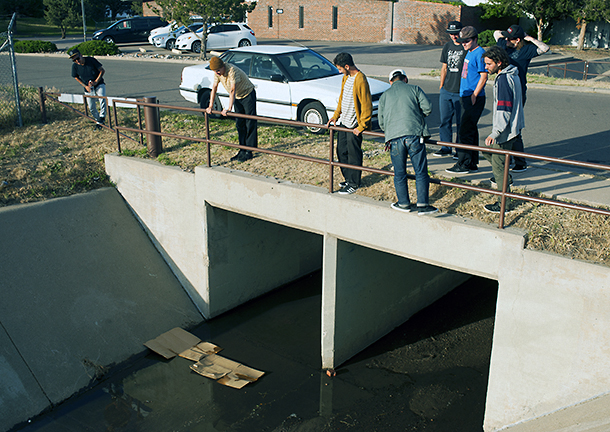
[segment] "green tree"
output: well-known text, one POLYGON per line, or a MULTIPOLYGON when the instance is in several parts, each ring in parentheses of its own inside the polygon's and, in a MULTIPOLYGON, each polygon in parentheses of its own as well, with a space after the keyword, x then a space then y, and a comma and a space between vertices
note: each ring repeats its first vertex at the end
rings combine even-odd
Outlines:
POLYGON ((112 19, 115 20, 118 15, 127 12, 131 11, 131 3, 121 0, 104 0, 102 3, 104 4, 112 19))
POLYGON ((142 16, 143 14, 143 5, 141 0, 133 0, 131 4, 131 10, 132 10, 134 14, 142 16))
POLYGON ((587 24, 591 22, 600 21, 606 21, 610 22, 610 0, 578 0, 572 4, 572 16, 575 20, 577 24, 577 29, 579 29, 579 33, 577 49, 582 51, 584 48, 584 43, 586 32, 587 24))
MULTIPOLYGON (((237 21, 243 21, 247 13, 253 11, 256 5, 256 2, 249 4, 242 0, 156 0, 158 6, 152 10, 169 22, 174 21, 182 25, 188 26, 192 23, 191 16, 196 16, 200 17, 204 23, 213 23, 237 21)), ((201 58, 207 59, 207 35, 205 31, 200 34, 196 33, 201 40, 201 58)))
POLYGON ((78 27, 82 24, 81 5, 79 0, 44 0, 45 12, 45 19, 50 25, 54 25, 60 28, 61 32, 61 38, 64 39, 68 28, 73 28, 78 27))
POLYGON ((11 15, 15 12, 21 15, 39 18, 43 16, 43 11, 44 9, 42 0, 22 0, 18 1, 12 0, 0 0, 0 15, 11 15))
POLYGON ((486 19, 494 17, 514 16, 519 17, 534 17, 537 28, 537 39, 542 40, 545 31, 551 26, 554 21, 564 18, 570 14, 571 4, 570 0, 491 0, 487 3, 480 4, 484 12, 481 18, 486 19))

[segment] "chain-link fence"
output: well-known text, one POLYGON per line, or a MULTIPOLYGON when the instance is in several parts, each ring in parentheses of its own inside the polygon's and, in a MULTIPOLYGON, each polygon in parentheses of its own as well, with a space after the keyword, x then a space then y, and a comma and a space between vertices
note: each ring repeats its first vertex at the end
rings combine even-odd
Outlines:
POLYGON ((17 72, 12 35, 16 16, 14 13, 6 32, 0 33, 0 129, 12 128, 15 126, 23 126, 18 88, 17 72))

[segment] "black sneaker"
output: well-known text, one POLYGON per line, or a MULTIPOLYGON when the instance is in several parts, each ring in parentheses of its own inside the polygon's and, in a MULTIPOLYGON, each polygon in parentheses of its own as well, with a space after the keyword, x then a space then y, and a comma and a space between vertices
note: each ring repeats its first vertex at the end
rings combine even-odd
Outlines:
POLYGON ((496 202, 496 203, 484 205, 484 209, 488 212, 493 213, 500 213, 501 211, 501 206, 500 204, 496 202))
POLYGON ((451 156, 451 150, 445 150, 441 149, 433 153, 433 156, 438 157, 451 156))
POLYGON ((245 152, 242 150, 238 150, 240 151, 229 160, 234 161, 240 161, 240 160, 245 152))
POLYGON ((513 172, 518 173, 526 171, 527 167, 528 166, 522 165, 515 165, 512 169, 513 172))
POLYGON ((241 156, 240 155, 237 159, 237 161, 241 162, 244 162, 253 158, 253 155, 251 151, 244 151, 241 156))
POLYGON ((465 174, 470 172, 471 171, 467 168, 463 167, 458 164, 455 164, 454 166, 445 170, 446 172, 456 174, 465 174))
POLYGON ((342 188, 348 185, 348 182, 344 181, 339 183, 340 188, 342 188))
POLYGON ((418 215, 423 215, 430 214, 438 212, 438 209, 435 207, 428 205, 426 206, 418 206, 417 209, 418 215))
POLYGON ((410 212, 415 211, 412 204, 402 205, 397 202, 390 205, 392 209, 404 212, 410 212))
POLYGON ((357 188, 353 187, 354 186, 347 185, 345 186, 338 191, 339 194, 352 194, 356 192, 357 188))
MULTIPOLYGON (((495 178, 496 177, 491 177, 489 180, 492 186, 497 188, 497 184, 495 178)), ((512 186, 513 184, 513 180, 511 177, 509 180, 509 186, 512 186)))
POLYGON ((475 173, 478 172, 478 166, 476 165, 472 165, 469 169, 470 174, 471 173, 475 173))
POLYGON ((105 125, 105 117, 100 117, 98 121, 101 125, 105 125))

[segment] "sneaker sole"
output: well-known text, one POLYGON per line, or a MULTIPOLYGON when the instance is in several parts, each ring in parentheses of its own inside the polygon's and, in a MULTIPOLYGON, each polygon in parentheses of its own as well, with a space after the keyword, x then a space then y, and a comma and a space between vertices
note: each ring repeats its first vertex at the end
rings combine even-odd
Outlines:
POLYGON ((525 172, 527 169, 527 167, 523 167, 525 168, 514 168, 510 170, 514 172, 516 173, 518 173, 525 172))
POLYGON ((418 211, 418 215, 420 216, 423 215, 427 215, 435 213, 439 211, 440 210, 436 209, 432 211, 424 211, 422 212, 418 211))
POLYGON ((410 207, 405 209, 403 208, 398 207, 393 205, 391 205, 391 208, 395 210, 407 213, 409 213, 413 211, 410 207))

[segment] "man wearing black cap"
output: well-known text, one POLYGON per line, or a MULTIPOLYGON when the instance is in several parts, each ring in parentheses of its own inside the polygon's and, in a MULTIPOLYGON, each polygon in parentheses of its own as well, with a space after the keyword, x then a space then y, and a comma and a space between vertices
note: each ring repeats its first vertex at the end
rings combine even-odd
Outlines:
MULTIPOLYGON (((98 96, 104 97, 106 94, 105 84, 103 78, 105 71, 100 62, 92 57, 86 57, 82 56, 79 50, 75 48, 68 53, 73 62, 71 74, 84 88, 87 95, 98 96)), ((99 124, 104 124, 107 108, 106 99, 99 99, 100 105, 100 109, 99 114, 96 107, 96 98, 86 98, 88 107, 91 114, 98 123, 97 127, 100 128, 99 124)))
MULTIPOLYGON (((485 106, 485 87, 488 75, 482 55, 486 51, 478 45, 478 32, 473 26, 466 26, 460 32, 460 36, 457 41, 461 43, 466 51, 461 75, 460 90, 462 109, 461 123, 459 131, 460 143, 475 146, 479 146, 478 122, 485 106)), ((452 167, 445 170, 453 174, 466 174, 478 171, 478 150, 466 150, 458 149, 458 162, 452 167)))
MULTIPOLYGON (((462 25, 459 21, 452 21, 448 23, 447 30, 451 40, 444 45, 441 55, 440 61, 442 65, 440 75, 440 93, 439 98, 440 124, 439 129, 440 141, 447 142, 453 142, 453 133, 452 124, 455 116, 456 132, 456 142, 460 141, 457 132, 459 132, 461 115, 460 92, 460 74, 462 70, 464 58, 466 53, 461 43, 457 42, 462 25)), ((452 155, 452 147, 444 146, 432 155, 439 157, 452 155)))
MULTIPOLYGON (((522 95, 523 105, 526 101, 527 80, 526 79, 527 72, 531 59, 549 51, 549 46, 531 36, 527 35, 521 26, 517 25, 512 25, 505 31, 495 30, 494 37, 498 46, 505 49, 508 54, 512 64, 517 66, 522 87, 522 95)), ((525 171, 527 166, 525 158, 515 157, 515 165, 512 170, 515 172, 521 172, 525 171)), ((512 148, 516 151, 524 152, 524 146, 520 135, 512 148)))

